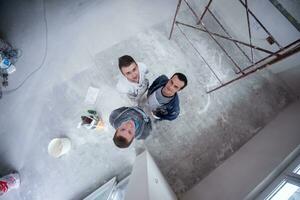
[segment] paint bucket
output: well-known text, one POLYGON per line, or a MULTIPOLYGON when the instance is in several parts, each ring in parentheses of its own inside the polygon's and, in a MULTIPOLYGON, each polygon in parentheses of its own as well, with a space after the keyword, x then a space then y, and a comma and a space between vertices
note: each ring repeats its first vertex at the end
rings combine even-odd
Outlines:
POLYGON ((48 146, 48 151, 49 155, 53 156, 53 157, 57 158, 67 153, 71 148, 71 143, 70 139, 66 138, 55 138, 53 139, 52 139, 48 146))

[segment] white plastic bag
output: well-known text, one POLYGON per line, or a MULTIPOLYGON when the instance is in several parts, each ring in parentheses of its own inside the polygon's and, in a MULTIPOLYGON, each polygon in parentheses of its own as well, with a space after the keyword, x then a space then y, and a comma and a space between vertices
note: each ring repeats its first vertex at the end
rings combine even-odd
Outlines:
POLYGON ((14 173, 10 174, 0 178, 0 196, 10 191, 10 190, 18 188, 20 184, 20 177, 18 173, 14 173))

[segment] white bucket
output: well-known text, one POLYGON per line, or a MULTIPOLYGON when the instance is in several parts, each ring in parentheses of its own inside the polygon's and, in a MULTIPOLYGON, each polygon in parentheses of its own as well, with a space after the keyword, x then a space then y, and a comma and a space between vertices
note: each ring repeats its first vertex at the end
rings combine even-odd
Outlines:
POLYGON ((70 139, 66 138, 56 138, 52 140, 51 141, 48 146, 48 151, 49 155, 53 156, 53 157, 57 158, 67 153, 71 148, 71 143, 70 139))

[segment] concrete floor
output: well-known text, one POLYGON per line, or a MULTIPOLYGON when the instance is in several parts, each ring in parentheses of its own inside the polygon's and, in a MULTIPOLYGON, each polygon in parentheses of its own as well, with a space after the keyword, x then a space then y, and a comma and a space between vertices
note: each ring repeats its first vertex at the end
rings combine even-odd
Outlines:
MULTIPOLYGON (((125 1, 91 0, 46 1, 45 5, 48 29, 47 55, 45 63, 21 88, 14 92, 5 93, 0 101, 1 173, 5 174, 10 169, 19 170, 22 180, 22 188, 6 195, 3 199, 52 200, 81 199, 114 176, 121 179, 129 173, 135 158, 134 144, 127 150, 117 149, 112 142, 113 130, 108 124, 109 113, 114 109, 124 105, 130 105, 130 102, 115 90, 116 81, 119 74, 117 66, 117 58, 124 54, 130 54, 138 61, 144 62, 150 69, 150 82, 160 74, 170 75, 176 71, 180 71, 188 75, 189 85, 180 95, 181 103, 181 115, 177 120, 170 122, 162 122, 154 124, 154 131, 145 144, 173 189, 179 196, 198 182, 252 137, 283 108, 294 100, 284 83, 271 73, 265 70, 248 77, 225 88, 208 95, 206 89, 217 83, 203 62, 176 28, 172 40, 167 39, 171 21, 177 4, 171 0, 160 1, 132 0, 125 1), (101 112, 107 125, 103 131, 88 131, 76 128, 81 112, 88 108, 83 102, 89 86, 97 87, 101 90, 94 108, 101 112), (72 141, 72 151, 60 159, 51 158, 47 153, 47 145, 53 137, 68 136, 72 141)), ((45 23, 43 19, 43 8, 41 0, 23 1, 0 1, 0 27, 4 27, 1 34, 16 47, 22 49, 23 55, 16 64, 17 70, 9 79, 9 89, 15 88, 32 71, 40 65, 45 51, 45 23)), ((234 75, 231 65, 212 41, 205 35, 185 29, 198 47, 216 68, 217 73, 226 80, 234 75)), ((188 21, 193 20, 183 11, 180 16, 188 21)), ((245 62, 239 58, 239 62, 245 62)))

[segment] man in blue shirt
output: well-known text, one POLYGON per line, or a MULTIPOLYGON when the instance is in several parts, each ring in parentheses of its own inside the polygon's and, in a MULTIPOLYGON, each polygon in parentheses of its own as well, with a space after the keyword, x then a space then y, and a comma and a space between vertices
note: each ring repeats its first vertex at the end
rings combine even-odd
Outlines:
POLYGON ((113 111, 110 116, 109 121, 110 123, 116 130, 113 140, 116 146, 120 148, 125 148, 129 147, 132 142, 134 138, 139 139, 146 139, 149 135, 152 128, 151 125, 151 121, 147 114, 141 109, 137 107, 122 107, 113 111))
POLYGON ((177 92, 181 90, 186 87, 187 83, 187 79, 185 75, 181 73, 176 73, 169 79, 164 75, 159 76, 152 84, 148 89, 147 98, 147 107, 151 110, 152 114, 155 119, 164 120, 173 120, 177 118, 180 112, 179 99, 177 92))

